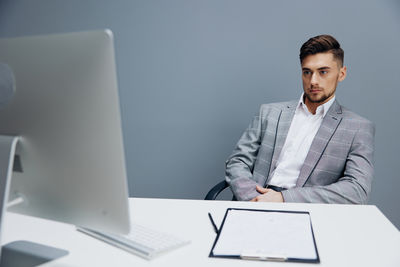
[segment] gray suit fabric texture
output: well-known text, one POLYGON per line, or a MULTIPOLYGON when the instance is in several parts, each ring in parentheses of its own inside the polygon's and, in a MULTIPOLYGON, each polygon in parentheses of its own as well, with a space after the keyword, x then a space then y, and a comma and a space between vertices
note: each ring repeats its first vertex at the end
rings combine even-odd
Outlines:
MULTIPOLYGON (((311 146, 301 170, 295 187, 281 192, 285 202, 367 204, 374 172, 373 163, 375 127, 373 123, 343 107, 335 100, 324 118, 311 146)), ((265 187, 268 183, 274 170, 281 151, 286 139, 299 100, 295 101, 267 104, 262 105, 259 112, 255 117, 238 142, 233 152, 226 162, 226 180, 229 184, 232 191, 237 200, 250 200, 259 195, 256 189, 256 185, 265 187)))

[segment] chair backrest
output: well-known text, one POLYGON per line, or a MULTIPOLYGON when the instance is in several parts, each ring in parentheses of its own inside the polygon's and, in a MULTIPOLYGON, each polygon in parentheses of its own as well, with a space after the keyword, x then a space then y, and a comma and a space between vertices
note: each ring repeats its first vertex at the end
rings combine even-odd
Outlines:
MULTIPOLYGON (((220 182, 210 189, 205 198, 205 200, 215 200, 220 193, 224 190, 229 187, 229 185, 225 180, 220 182)), ((235 201, 237 200, 235 196, 233 196, 232 200, 235 201)))

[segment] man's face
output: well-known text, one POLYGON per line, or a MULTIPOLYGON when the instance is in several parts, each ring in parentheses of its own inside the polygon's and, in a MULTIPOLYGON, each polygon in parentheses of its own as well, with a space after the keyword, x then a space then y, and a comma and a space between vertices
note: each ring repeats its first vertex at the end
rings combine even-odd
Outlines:
POLYGON ((302 76, 303 88, 305 96, 305 104, 311 103, 319 105, 328 102, 334 95, 338 82, 343 80, 346 76, 346 67, 341 67, 338 61, 335 60, 331 52, 324 53, 319 53, 305 57, 301 65, 302 67, 302 76))

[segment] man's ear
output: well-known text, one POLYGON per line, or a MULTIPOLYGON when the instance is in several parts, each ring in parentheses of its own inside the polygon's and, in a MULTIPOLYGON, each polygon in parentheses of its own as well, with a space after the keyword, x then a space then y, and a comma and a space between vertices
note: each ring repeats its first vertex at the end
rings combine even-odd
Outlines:
POLYGON ((347 68, 348 67, 344 66, 340 68, 339 73, 339 77, 338 81, 340 81, 340 82, 344 80, 346 78, 347 74, 347 68))

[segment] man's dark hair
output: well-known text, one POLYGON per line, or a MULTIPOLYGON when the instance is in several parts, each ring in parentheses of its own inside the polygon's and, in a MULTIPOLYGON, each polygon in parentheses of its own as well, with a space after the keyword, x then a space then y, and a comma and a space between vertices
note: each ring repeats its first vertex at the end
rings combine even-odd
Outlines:
POLYGON ((311 38, 302 45, 300 49, 300 62, 302 63, 305 57, 319 53, 330 52, 333 54, 334 59, 338 61, 340 67, 344 66, 343 65, 344 57, 344 52, 340 46, 339 42, 333 37, 329 35, 319 35, 311 38))

